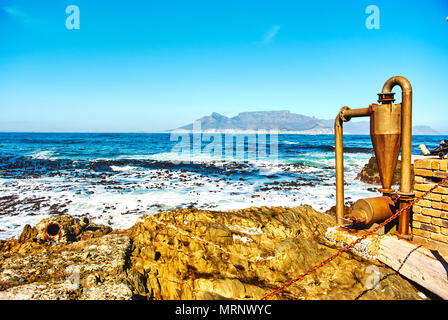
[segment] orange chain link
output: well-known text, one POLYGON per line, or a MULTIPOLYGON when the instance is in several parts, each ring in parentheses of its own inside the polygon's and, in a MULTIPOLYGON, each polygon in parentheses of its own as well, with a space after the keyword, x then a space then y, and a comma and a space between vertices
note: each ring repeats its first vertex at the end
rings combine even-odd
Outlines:
POLYGON ((286 283, 277 289, 262 297, 261 300, 266 300, 276 295, 313 272, 318 269, 329 263, 333 260, 349 250, 359 243, 363 240, 372 235, 387 224, 397 218, 402 213, 410 208, 437 188, 443 184, 448 181, 448 177, 444 178, 438 183, 419 197, 414 199, 413 201, 380 224, 372 229, 367 231, 364 235, 352 242, 338 251, 337 253, 318 264, 312 267, 312 268, 286 283))

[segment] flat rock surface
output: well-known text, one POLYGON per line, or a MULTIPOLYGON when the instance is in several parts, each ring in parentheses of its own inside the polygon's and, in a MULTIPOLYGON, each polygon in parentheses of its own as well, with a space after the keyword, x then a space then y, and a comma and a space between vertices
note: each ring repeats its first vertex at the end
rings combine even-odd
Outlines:
MULTIPOLYGON (((131 299, 136 298, 159 299, 258 299, 325 259, 338 250, 323 238, 327 228, 336 225, 333 216, 315 211, 309 205, 293 208, 252 208, 222 212, 192 209, 185 209, 142 216, 130 230, 112 230, 91 224, 87 226, 66 215, 49 218, 34 227, 27 226, 18 240, 0 241, 0 299, 131 299), (56 223, 61 227, 60 232, 49 240, 47 226, 56 223)), ((375 262, 364 260, 350 253, 346 253, 277 295, 274 299, 421 299, 417 289, 393 270, 375 262)))
POLYGON ((130 248, 131 242, 130 238, 124 234, 109 234, 98 238, 51 246, 30 242, 19 245, 9 252, 3 252, 0 256, 0 299, 31 299, 44 300, 49 299, 53 300, 78 299, 132 299, 132 292, 126 284, 123 272, 126 261, 126 255, 130 248))

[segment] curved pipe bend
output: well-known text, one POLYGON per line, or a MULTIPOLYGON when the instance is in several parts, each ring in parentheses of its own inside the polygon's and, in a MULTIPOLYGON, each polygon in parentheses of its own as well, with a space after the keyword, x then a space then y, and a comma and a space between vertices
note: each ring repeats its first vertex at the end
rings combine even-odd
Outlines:
POLYGON ((403 194, 410 194, 412 190, 411 179, 411 171, 412 139, 412 87, 408 79, 401 76, 394 76, 387 80, 383 86, 382 93, 391 93, 393 88, 397 85, 401 87, 402 93, 402 106, 401 129, 401 151, 402 167, 400 181, 400 192, 403 194))
POLYGON ((401 76, 394 76, 387 80, 383 86, 382 92, 385 93, 391 93, 394 86, 398 85, 402 88, 402 92, 412 92, 412 87, 409 81, 405 78, 401 76))

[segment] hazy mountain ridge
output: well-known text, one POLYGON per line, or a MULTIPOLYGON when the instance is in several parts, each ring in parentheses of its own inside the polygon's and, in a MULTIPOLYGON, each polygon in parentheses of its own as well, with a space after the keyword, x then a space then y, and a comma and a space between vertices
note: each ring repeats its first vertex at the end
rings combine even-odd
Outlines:
MULTIPOLYGON (((200 121, 202 132, 247 132, 261 130, 277 130, 281 133, 321 134, 330 134, 334 133, 334 120, 319 119, 315 117, 310 117, 305 115, 292 113, 286 110, 279 111, 268 111, 242 112, 235 116, 230 118, 215 112, 208 116, 204 116, 196 121, 200 121)), ((369 122, 365 121, 355 122, 351 121, 344 124, 344 133, 349 134, 369 134, 369 122)), ((428 126, 416 126, 413 128, 414 134, 440 134, 428 126)), ((188 132, 193 130, 193 123, 168 131, 175 132, 188 132)))

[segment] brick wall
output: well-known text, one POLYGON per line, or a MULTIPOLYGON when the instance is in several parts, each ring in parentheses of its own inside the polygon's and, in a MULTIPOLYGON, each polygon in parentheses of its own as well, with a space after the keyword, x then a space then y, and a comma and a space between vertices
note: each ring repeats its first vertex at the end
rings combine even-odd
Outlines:
MULTIPOLYGON (((412 232, 414 237, 414 241, 419 242, 431 248, 437 249, 448 250, 448 184, 445 184, 421 200, 413 207, 412 226, 412 232)), ((428 190, 444 177, 443 173, 448 173, 448 160, 436 159, 419 159, 415 160, 414 165, 415 183, 414 188, 416 197, 422 196, 424 192, 428 190)))

